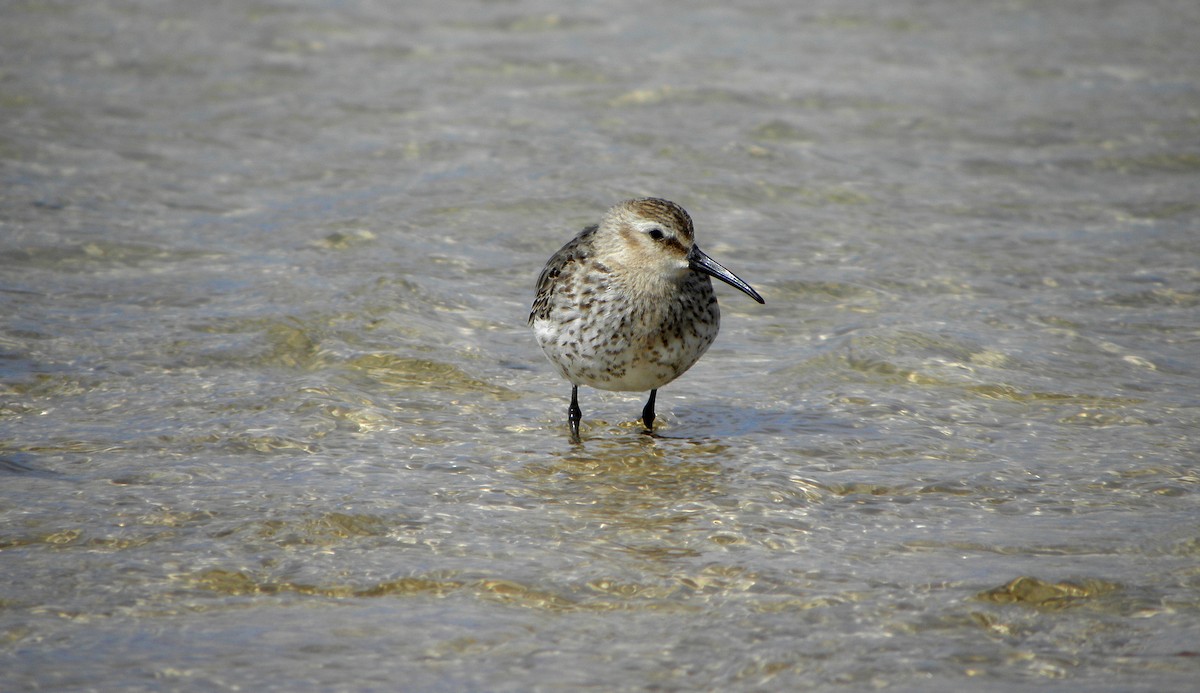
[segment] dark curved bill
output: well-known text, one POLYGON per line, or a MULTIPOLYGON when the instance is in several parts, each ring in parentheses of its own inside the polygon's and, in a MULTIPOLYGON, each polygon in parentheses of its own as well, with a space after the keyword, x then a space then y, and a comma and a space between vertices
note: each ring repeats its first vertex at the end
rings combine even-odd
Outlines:
POLYGON ((695 271, 714 277, 742 291, 761 304, 765 304, 764 300, 751 286, 700 250, 698 246, 693 245, 687 256, 690 268, 695 271))

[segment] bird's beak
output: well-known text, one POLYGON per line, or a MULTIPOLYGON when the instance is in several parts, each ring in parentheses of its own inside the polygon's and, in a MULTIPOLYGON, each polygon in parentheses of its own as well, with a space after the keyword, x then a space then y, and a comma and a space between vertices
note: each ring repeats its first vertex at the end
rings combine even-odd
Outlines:
POLYGON ((765 304, 764 300, 751 286, 700 250, 697 245, 693 245, 687 256, 690 269, 716 278, 742 291, 761 304, 765 304))

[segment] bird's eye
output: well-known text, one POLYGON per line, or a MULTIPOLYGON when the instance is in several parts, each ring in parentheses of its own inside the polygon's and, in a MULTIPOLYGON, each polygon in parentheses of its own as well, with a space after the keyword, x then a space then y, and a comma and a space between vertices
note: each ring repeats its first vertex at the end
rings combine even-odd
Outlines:
POLYGON ((664 239, 664 233, 661 229, 656 227, 648 231, 648 235, 654 240, 658 241, 664 239))

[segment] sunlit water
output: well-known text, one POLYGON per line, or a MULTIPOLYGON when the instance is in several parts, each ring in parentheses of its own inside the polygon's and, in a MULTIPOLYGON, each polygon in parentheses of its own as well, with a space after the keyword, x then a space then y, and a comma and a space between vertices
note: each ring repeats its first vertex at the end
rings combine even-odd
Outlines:
POLYGON ((561 690, 1190 690, 1200 672, 1200 150, 1200 5, 1190 1, 1093 3, 947 2, 566 3, 532 0, 463 3, 118 1, 3 4, 0 19, 0 689, 561 690), (647 193, 674 199, 692 212, 703 248, 762 292, 765 307, 719 285, 725 329, 705 359, 659 395, 659 436, 640 433, 641 396, 583 391, 584 444, 567 442, 567 394, 524 326, 535 277, 551 252, 618 199, 647 193))

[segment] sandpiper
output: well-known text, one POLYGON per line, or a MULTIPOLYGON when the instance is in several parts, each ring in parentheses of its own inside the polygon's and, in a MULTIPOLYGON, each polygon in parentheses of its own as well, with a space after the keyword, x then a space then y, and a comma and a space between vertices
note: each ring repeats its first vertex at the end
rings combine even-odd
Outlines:
POLYGON ((737 288, 761 304, 765 301, 751 286, 701 251, 694 241, 693 223, 687 212, 677 204, 657 197, 628 200, 609 209, 598 225, 587 227, 550 258, 537 281, 537 292, 528 321, 549 361, 573 385, 568 415, 572 442, 579 442, 579 427, 582 416, 578 403, 578 386, 585 385, 612 391, 650 391, 641 418, 648 432, 653 430, 656 390, 674 380, 695 364, 717 337, 720 314, 709 277, 715 277, 737 288))

